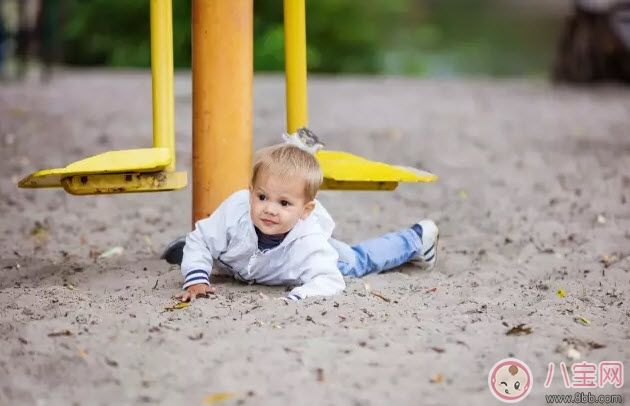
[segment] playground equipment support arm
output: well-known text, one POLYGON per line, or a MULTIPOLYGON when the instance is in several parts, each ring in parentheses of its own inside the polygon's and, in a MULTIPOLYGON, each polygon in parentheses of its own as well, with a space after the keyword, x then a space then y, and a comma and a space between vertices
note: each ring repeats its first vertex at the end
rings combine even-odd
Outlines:
POLYGON ((153 101, 153 147, 169 148, 171 152, 171 162, 164 170, 174 171, 175 167, 174 100, 173 43, 172 10, 172 0, 151 0, 150 7, 151 35, 151 53, 153 101))
POLYGON ((286 88, 287 130, 289 134, 294 133, 299 127, 308 127, 308 122, 307 79, 306 31, 305 10, 305 0, 284 0, 284 21, 286 88))

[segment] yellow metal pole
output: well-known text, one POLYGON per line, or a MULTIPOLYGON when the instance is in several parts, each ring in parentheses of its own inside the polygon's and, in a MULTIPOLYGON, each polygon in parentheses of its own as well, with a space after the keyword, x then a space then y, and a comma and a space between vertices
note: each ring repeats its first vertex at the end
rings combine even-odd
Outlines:
POLYGON ((287 131, 291 133, 295 132, 298 128, 308 125, 307 104, 307 68, 306 45, 305 10, 305 0, 284 0, 284 26, 286 91, 287 115, 287 131))
POLYGON ((250 178, 252 154, 253 76, 253 0, 193 0, 192 27, 193 135, 193 223, 211 214, 224 199, 237 190, 248 186, 250 178))
POLYGON ((173 39, 172 16, 172 5, 171 0, 151 0, 150 5, 151 49, 152 84, 153 128, 153 147, 170 148, 171 162, 164 170, 168 171, 175 171, 174 101, 173 78, 173 39))

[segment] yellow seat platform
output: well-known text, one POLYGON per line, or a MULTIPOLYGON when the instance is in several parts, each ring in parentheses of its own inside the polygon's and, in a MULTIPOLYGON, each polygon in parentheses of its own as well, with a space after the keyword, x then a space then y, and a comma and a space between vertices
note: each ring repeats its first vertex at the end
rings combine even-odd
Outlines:
POLYGON ((110 151, 75 162, 63 168, 48 169, 35 172, 22 179, 17 185, 21 188, 45 188, 62 187, 70 194, 91 194, 173 190, 185 187, 187 183, 187 174, 183 172, 164 171, 172 162, 170 148, 152 148, 110 151))
POLYGON ((400 182, 434 182, 439 178, 435 175, 418 169, 387 164, 382 162, 372 161, 346 152, 336 151, 318 150, 315 155, 320 163, 324 174, 323 190, 394 190, 400 182))
POLYGON ((187 172, 175 172, 175 147, 173 78, 172 9, 171 0, 154 0, 150 6, 152 95, 153 146, 149 148, 110 151, 95 155, 70 164, 63 168, 46 169, 30 174, 18 183, 19 188, 48 188, 61 187, 71 194, 78 195, 160 191, 167 191, 184 188, 187 184, 187 172))

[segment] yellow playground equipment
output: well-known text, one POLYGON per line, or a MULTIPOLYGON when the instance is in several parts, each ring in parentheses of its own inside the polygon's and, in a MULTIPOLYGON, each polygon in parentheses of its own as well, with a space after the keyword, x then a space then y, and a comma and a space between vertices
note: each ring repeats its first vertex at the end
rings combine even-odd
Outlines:
POLYGON ((170 0, 162 1, 152 1, 150 14, 151 28, 151 52, 153 103, 153 148, 110 151, 75 162, 65 167, 38 171, 21 180, 17 186, 24 188, 39 188, 62 187, 69 193, 76 195, 174 190, 185 187, 187 183, 187 173, 175 171, 174 106, 173 81, 172 9, 170 0))
MULTIPOLYGON (((438 178, 430 173, 368 160, 350 153, 320 149, 315 154, 321 164, 324 174, 324 182, 321 189, 336 190, 394 190, 400 182, 429 182, 434 181, 438 178)), ((287 123, 287 133, 292 134, 301 127, 308 127, 307 102, 307 76, 305 0, 284 0, 284 26, 287 123)))
MULTIPOLYGON (((248 185, 252 154, 253 88, 253 0, 193 0, 192 17, 193 149, 193 222, 210 214, 229 194, 248 185)), ((19 182, 20 188, 39 188, 62 187, 69 193, 79 195, 137 192, 170 191, 187 187, 187 173, 175 171, 173 65, 172 0, 150 0, 153 137, 153 148, 110 151, 75 162, 63 168, 42 170, 31 174, 19 182)), ((337 190, 394 190, 400 182, 431 182, 437 179, 435 175, 420 170, 395 166, 368 160, 352 154, 323 148, 314 153, 322 165, 325 181, 322 189, 337 190)), ((284 0, 286 100, 287 110, 287 134, 294 134, 299 128, 308 127, 307 108, 307 85, 305 0, 284 0)))

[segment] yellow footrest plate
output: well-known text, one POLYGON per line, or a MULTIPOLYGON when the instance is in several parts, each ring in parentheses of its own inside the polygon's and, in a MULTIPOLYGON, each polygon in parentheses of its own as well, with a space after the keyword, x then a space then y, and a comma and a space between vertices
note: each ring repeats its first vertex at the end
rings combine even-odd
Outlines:
POLYGON ((88 175, 79 175, 63 178, 61 182, 64 189, 70 194, 77 195, 114 194, 121 193, 146 192, 169 191, 184 188, 187 184, 187 172, 176 172, 160 171, 162 172, 144 173, 98 174, 88 175))
POLYGON ((79 175, 141 172, 159 172, 166 168, 172 162, 171 151, 167 148, 147 148, 141 149, 110 151, 75 162, 63 168, 47 169, 36 172, 21 180, 17 185, 21 188, 39 188, 62 187, 61 183, 63 178, 79 175))
POLYGON ((434 182, 439 178, 435 175, 415 168, 398 166, 369 160, 349 153, 338 151, 319 150, 315 155, 320 163, 324 174, 323 190, 394 190, 400 182, 434 182))

